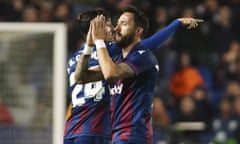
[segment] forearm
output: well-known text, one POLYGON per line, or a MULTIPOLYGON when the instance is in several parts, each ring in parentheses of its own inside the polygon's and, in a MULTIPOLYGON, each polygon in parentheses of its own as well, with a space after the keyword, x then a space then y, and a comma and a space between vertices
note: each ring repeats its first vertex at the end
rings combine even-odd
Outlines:
POLYGON ((89 69, 89 63, 92 51, 92 47, 85 46, 83 52, 80 56, 78 62, 76 66, 75 73, 75 79, 76 83, 81 84, 85 83, 90 82, 101 80, 103 80, 103 76, 101 71, 100 69, 96 67, 89 69))
POLYGON ((121 63, 117 64, 113 62, 112 58, 110 57, 108 52, 106 48, 101 48, 97 49, 97 50, 99 62, 104 79, 110 81, 119 79, 123 79, 131 77, 135 74, 132 68, 130 67, 125 63, 121 63))
POLYGON ((79 59, 75 70, 75 80, 76 82, 85 81, 86 76, 88 71, 88 66, 90 55, 88 55, 82 54, 79 59))
POLYGON ((116 68, 117 66, 112 60, 108 53, 107 49, 105 48, 99 48, 97 51, 99 63, 100 64, 104 79, 108 80, 112 80, 117 74, 116 68))
POLYGON ((177 30, 182 24, 181 23, 179 20, 175 20, 165 28, 162 30, 158 32, 157 32, 150 37, 146 39, 143 40, 142 43, 147 48, 151 50, 157 49, 161 47, 177 30))

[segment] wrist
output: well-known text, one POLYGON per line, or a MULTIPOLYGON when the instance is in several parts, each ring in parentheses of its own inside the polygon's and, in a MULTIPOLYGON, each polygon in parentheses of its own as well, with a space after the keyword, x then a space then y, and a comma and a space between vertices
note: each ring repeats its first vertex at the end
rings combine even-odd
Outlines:
POLYGON ((106 45, 103 39, 98 39, 96 40, 95 41, 96 48, 97 50, 101 48, 106 48, 106 45))
POLYGON ((82 53, 86 55, 91 55, 93 47, 94 46, 88 46, 90 45, 86 44, 85 43, 84 48, 82 53))

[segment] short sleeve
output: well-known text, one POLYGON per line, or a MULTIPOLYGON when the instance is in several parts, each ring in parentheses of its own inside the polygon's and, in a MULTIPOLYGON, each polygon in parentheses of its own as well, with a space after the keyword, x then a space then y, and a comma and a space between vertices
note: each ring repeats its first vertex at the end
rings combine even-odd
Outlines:
POLYGON ((148 50, 138 50, 134 52, 129 56, 128 55, 127 61, 126 59, 125 63, 132 68, 135 73, 135 75, 138 75, 156 66, 157 65, 157 61, 153 54, 148 50))

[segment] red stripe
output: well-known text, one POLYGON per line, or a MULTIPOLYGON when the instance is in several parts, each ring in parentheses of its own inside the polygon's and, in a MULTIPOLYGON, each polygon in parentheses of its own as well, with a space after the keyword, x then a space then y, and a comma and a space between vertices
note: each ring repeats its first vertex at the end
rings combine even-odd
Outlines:
POLYGON ((74 128, 73 130, 73 134, 77 134, 81 133, 81 132, 83 128, 83 124, 82 126, 83 122, 87 116, 89 112, 90 108, 88 107, 84 108, 83 111, 82 109, 80 113, 82 113, 79 115, 79 119, 78 122, 74 128))
POLYGON ((102 104, 98 103, 101 104, 97 107, 96 108, 97 111, 95 112, 94 113, 92 122, 91 127, 91 133, 95 134, 100 133, 102 132, 104 124, 102 120, 103 120, 104 115, 106 112, 105 105, 108 105, 104 102, 100 103, 102 104))
POLYGON ((68 118, 65 125, 64 136, 66 136, 69 130, 70 124, 71 126, 72 118, 72 113, 68 118))
POLYGON ((123 129, 122 129, 121 134, 119 138, 119 139, 124 140, 129 139, 129 134, 130 136, 131 130, 132 130, 130 126, 132 125, 133 113, 132 109, 130 108, 132 108, 132 104, 134 103, 131 102, 132 94, 134 93, 130 92, 125 96, 123 103, 122 101, 123 106, 124 105, 122 110, 122 114, 121 114, 122 116, 120 120, 121 121, 123 122, 120 124, 120 128, 125 128, 123 129))
POLYGON ((134 71, 137 76, 139 72, 139 71, 136 66, 129 61, 124 62, 129 65, 134 71))
MULTIPOLYGON (((115 100, 115 96, 117 95, 113 95, 112 97, 111 95, 111 102, 110 109, 111 123, 111 127, 113 130, 114 126, 115 123, 113 122, 115 121, 114 116, 115 110, 114 112, 114 108, 115 104, 114 106, 115 100)), ((114 139, 115 138, 115 134, 112 133, 112 138, 114 139)))

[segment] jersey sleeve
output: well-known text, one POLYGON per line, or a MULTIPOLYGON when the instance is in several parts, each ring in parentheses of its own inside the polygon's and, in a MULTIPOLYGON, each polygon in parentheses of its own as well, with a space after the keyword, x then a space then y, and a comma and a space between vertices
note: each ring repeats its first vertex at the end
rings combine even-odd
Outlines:
POLYGON ((140 50, 142 51, 137 51, 130 55, 132 56, 124 62, 129 66, 130 67, 131 67, 135 74, 136 75, 138 75, 150 69, 156 65, 157 64, 156 61, 155 57, 154 57, 150 51, 140 50))
POLYGON ((154 50, 159 48, 172 36, 181 25, 181 22, 179 20, 175 20, 165 28, 164 29, 160 31, 155 33, 155 34, 150 37, 146 39, 142 40, 142 42, 141 42, 144 47, 150 49, 150 50, 154 50))

